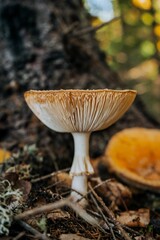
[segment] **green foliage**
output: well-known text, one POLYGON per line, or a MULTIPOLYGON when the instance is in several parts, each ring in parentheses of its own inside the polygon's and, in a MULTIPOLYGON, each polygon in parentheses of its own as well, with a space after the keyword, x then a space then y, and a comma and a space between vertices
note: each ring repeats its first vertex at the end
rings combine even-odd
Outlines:
MULTIPOLYGON (((100 43, 101 48, 107 53, 107 62, 113 70, 119 73, 120 77, 129 87, 137 90, 139 95, 141 95, 148 111, 156 117, 160 122, 160 98, 159 63, 160 41, 160 0, 133 0, 127 1, 119 0, 119 7, 121 14, 121 19, 110 24, 97 31, 97 38, 100 43), (152 99, 152 109, 150 106, 150 99, 152 99)), ((93 24, 95 27, 95 17, 93 24)))
POLYGON ((47 230, 47 222, 46 217, 42 217, 38 222, 37 220, 37 225, 40 229, 42 232, 46 232, 47 230))

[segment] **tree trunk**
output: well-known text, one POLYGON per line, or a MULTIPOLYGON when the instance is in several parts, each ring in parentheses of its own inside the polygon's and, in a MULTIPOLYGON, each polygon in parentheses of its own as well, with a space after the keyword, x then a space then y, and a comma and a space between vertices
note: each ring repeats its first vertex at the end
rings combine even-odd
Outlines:
MULTIPOLYGON (((48 0, 44 1, 40 0, 8 0, 4 1, 0 0, 0 77, 1 99, 0 104, 1 108, 0 119, 0 128, 1 132, 0 141, 1 146, 6 148, 13 149, 24 144, 38 144, 42 151, 48 149, 52 152, 52 158, 56 159, 57 163, 60 168, 68 166, 72 160, 73 152, 73 141, 70 134, 64 134, 56 133, 48 129, 33 115, 24 101, 23 94, 26 90, 33 89, 77 89, 120 88, 125 88, 120 81, 117 74, 111 71, 105 61, 105 55, 100 50, 93 31, 84 31, 90 27, 89 16, 80 0, 48 0)), ((95 133, 91 136, 91 144, 90 155, 94 157, 102 154, 109 138, 116 132, 124 128, 137 126, 150 127, 155 127, 157 123, 146 117, 144 113, 134 105, 124 116, 123 118, 107 130, 95 133)))

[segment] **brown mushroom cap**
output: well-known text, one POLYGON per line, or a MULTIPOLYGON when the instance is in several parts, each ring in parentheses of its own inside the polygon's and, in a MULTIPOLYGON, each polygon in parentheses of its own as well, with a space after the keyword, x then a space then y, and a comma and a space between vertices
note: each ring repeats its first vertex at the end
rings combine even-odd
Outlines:
POLYGON ((105 152, 105 160, 109 166, 111 170, 115 173, 121 178, 127 182, 129 182, 137 186, 137 187, 141 187, 145 189, 160 191, 160 130, 156 129, 136 128, 130 128, 121 131, 114 135, 110 140, 105 152))
POLYGON ((127 110, 130 106, 134 100, 136 95, 136 91, 130 90, 113 90, 105 89, 103 90, 59 90, 39 91, 33 90, 25 92, 25 99, 27 103, 36 116, 47 126, 52 129, 59 132, 88 132, 100 130, 106 128, 112 124, 122 116, 127 110))

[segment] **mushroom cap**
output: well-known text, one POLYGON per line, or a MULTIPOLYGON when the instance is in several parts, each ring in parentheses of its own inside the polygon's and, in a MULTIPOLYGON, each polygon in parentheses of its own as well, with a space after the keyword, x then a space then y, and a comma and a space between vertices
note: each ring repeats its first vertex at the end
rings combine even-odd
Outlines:
POLYGON ((119 132, 112 137, 109 142, 105 152, 105 160, 107 164, 114 173, 122 179, 127 182, 138 187, 145 189, 149 189, 153 191, 160 191, 160 130, 156 129, 138 128, 129 128, 119 132))
POLYGON ((105 89, 103 90, 45 90, 41 91, 37 90, 32 90, 25 92, 24 96, 27 103, 36 116, 47 126, 53 130, 60 132, 90 132, 104 129, 111 125, 123 115, 127 110, 130 106, 134 100, 136 95, 136 91, 130 90, 113 90, 105 89))

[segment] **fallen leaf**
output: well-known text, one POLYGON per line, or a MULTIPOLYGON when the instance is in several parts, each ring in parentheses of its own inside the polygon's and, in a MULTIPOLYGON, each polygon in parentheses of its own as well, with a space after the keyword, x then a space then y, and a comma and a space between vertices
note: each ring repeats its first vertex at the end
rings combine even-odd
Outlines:
POLYGON ((117 222, 118 220, 121 224, 131 227, 144 227, 148 226, 148 225, 150 221, 150 210, 148 209, 143 209, 145 208, 141 209, 140 209, 136 211, 131 211, 121 212, 120 215, 117 216, 117 222))
POLYGON ((83 236, 79 236, 75 234, 61 234, 59 239, 62 240, 92 240, 92 239, 81 237, 83 236))
POLYGON ((1 164, 11 157, 11 152, 7 151, 4 149, 0 148, 0 164, 1 164))
POLYGON ((23 200, 27 200, 32 187, 31 183, 29 181, 25 180, 18 180, 15 186, 16 186, 16 188, 21 190, 23 194, 23 200))
POLYGON ((19 175, 17 173, 13 172, 6 172, 5 176, 5 180, 6 179, 10 182, 12 187, 15 189, 20 189, 23 194, 23 200, 27 200, 29 194, 31 190, 32 186, 30 182, 26 180, 20 179, 19 180, 19 175))
POLYGON ((57 176, 58 180, 61 181, 62 181, 62 183, 68 187, 71 187, 71 183, 72 181, 71 177, 68 173, 64 172, 60 172, 62 173, 58 173, 57 176))
POLYGON ((99 185, 99 187, 95 188, 96 192, 101 196, 104 198, 108 199, 107 200, 110 204, 110 208, 113 210, 117 209, 117 206, 122 206, 127 205, 132 197, 132 193, 129 188, 121 183, 120 183, 113 179, 108 180, 103 182, 98 176, 97 178, 93 178, 91 179, 91 183, 93 183, 93 186, 99 185))
POLYGON ((53 176, 49 182, 49 184, 52 184, 56 182, 60 182, 60 184, 62 184, 69 188, 71 187, 71 181, 72 181, 71 177, 68 173, 64 172, 59 172, 61 173, 58 173, 54 176, 53 176))
POLYGON ((14 172, 6 172, 4 178, 5 176, 5 180, 6 178, 10 183, 12 186, 16 186, 15 185, 19 178, 18 174, 14 172))
POLYGON ((68 212, 64 211, 61 210, 61 209, 57 209, 53 211, 48 214, 47 213, 47 218, 53 221, 60 218, 70 218, 70 214, 68 212))

